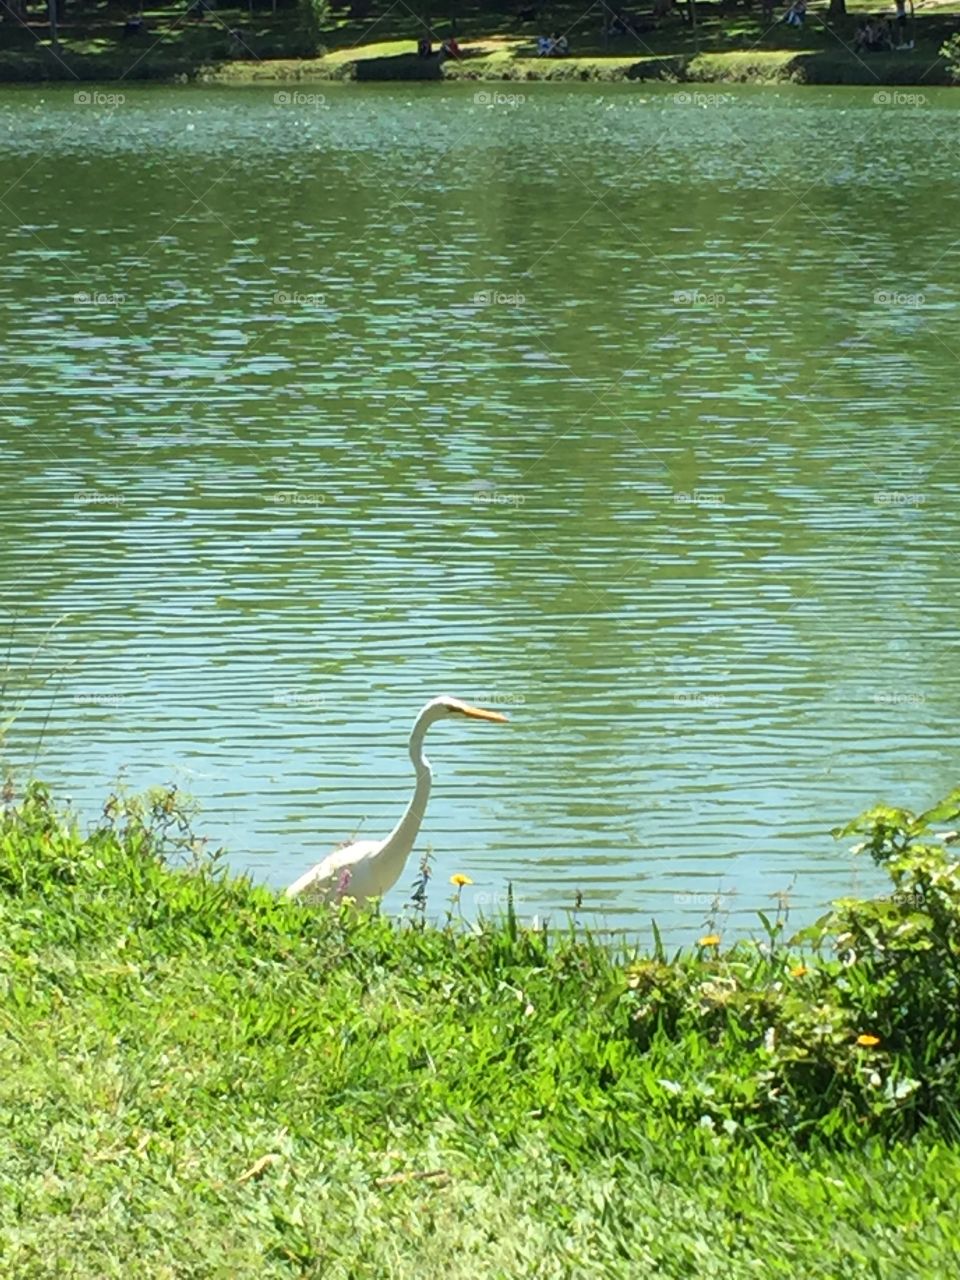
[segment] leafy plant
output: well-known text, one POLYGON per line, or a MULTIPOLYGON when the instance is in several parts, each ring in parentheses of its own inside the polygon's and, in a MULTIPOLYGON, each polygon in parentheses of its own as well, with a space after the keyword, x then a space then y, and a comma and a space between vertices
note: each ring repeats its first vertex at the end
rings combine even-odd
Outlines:
POLYGON ((938 1210, 960 1173, 956 1136, 958 870, 951 851, 959 794, 924 814, 877 808, 846 828, 892 877, 889 898, 844 901, 792 942, 784 941, 784 914, 766 921, 762 938, 724 949, 715 933, 674 957, 617 951, 578 926, 556 934, 524 925, 512 902, 504 919, 469 921, 454 913, 442 927, 341 907, 306 907, 229 873, 192 833, 190 808, 176 789, 111 798, 90 831, 58 811, 48 790, 34 783, 18 796, 7 786, 0 815, 0 1248, 10 1274, 45 1275, 125 1276, 134 1257, 146 1274, 374 1274, 443 1278, 470 1274, 635 1276, 709 1274, 746 1278, 762 1255, 769 1276, 851 1277, 850 1239, 882 1278, 944 1273, 936 1260, 960 1246, 952 1214, 938 1210))
POLYGON ((960 32, 949 37, 940 48, 939 53, 946 63, 949 73, 954 81, 960 81, 960 32))

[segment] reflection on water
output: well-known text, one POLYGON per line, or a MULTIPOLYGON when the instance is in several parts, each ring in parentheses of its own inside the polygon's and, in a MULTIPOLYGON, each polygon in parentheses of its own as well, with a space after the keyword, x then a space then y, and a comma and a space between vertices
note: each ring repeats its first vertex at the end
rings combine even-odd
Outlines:
POLYGON ((536 87, 517 108, 478 105, 468 87, 329 87, 324 108, 277 107, 272 92, 131 87, 122 109, 77 108, 68 89, 31 87, 0 94, 6 374, 2 391, 2 625, 12 671, 4 707, 19 706, 6 760, 57 782, 90 812, 121 768, 133 786, 173 779, 203 801, 205 829, 227 844, 234 864, 280 886, 351 833, 385 834, 413 786, 404 744, 417 708, 442 691, 507 709, 511 725, 443 724, 427 740, 437 779, 421 842, 436 852, 435 907, 455 870, 474 877, 463 901, 494 910, 512 879, 522 912, 561 915, 579 888, 594 919, 689 940, 720 895, 721 925, 741 929, 789 887, 795 922, 872 878, 826 832, 880 797, 923 804, 956 780, 958 469, 954 398, 958 251, 943 237, 960 207, 958 180, 942 162, 953 106, 933 89, 923 110, 877 106, 863 90, 738 92, 706 109, 663 89, 536 87))

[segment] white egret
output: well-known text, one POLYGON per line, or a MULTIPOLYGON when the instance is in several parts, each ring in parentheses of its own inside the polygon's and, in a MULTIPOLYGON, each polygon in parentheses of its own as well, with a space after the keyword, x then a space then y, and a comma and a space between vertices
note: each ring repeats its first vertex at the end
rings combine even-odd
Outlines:
POLYGON ((427 730, 435 721, 456 715, 487 721, 505 722, 508 718, 499 712, 475 707, 453 697, 440 696, 427 703, 417 716, 409 740, 409 753, 416 771, 416 782, 413 795, 404 813, 390 834, 383 840, 363 840, 354 842, 337 849, 308 871, 287 888, 286 896, 318 901, 332 901, 346 896, 355 900, 358 906, 372 899, 383 897, 400 877, 414 844, 424 816, 431 788, 432 773, 429 761, 423 754, 423 740, 427 730))

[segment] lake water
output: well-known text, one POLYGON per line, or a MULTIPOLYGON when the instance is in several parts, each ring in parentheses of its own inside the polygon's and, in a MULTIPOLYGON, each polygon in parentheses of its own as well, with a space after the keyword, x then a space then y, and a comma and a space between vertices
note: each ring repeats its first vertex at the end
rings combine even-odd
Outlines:
MULTIPOLYGON (((647 933, 652 916, 677 943, 696 938, 718 894, 720 928, 743 932, 788 889, 793 923, 809 921, 832 897, 879 883, 828 830, 879 799, 924 806, 957 781, 960 670, 957 626, 960 450, 956 416, 960 203, 956 94, 929 89, 921 103, 867 90, 488 85, 177 88, 130 84, 99 89, 33 86, 0 91, 2 378, 0 566, 7 766, 46 778, 92 815, 121 771, 132 787, 173 781, 202 801, 202 830, 228 847, 231 864, 280 887, 356 830, 367 837, 388 831, 412 787, 405 737, 421 703, 445 691, 506 709, 510 726, 443 723, 427 739, 436 783, 419 847, 435 850, 432 908, 443 907, 454 871, 472 876, 463 907, 495 910, 512 879, 522 913, 561 920, 581 890, 585 920, 647 933)), ((413 860, 387 907, 399 911, 416 870, 413 860)))

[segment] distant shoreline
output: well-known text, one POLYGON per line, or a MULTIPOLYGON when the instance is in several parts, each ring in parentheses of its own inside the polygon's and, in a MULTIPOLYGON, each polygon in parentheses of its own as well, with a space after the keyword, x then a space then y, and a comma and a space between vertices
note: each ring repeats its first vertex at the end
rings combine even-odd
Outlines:
POLYGON ((396 52, 369 56, 363 47, 331 52, 321 57, 230 60, 185 68, 182 62, 168 57, 146 57, 134 67, 110 53, 57 58, 48 50, 0 54, 0 83, 12 84, 60 82, 114 84, 153 82, 203 84, 282 84, 337 81, 374 82, 494 82, 512 84, 547 82, 575 83, 650 82, 696 84, 784 84, 890 86, 942 87, 954 83, 943 59, 934 62, 889 54, 862 60, 848 53, 760 50, 635 57, 516 58, 481 41, 480 52, 462 62, 421 59, 398 43, 396 52))

